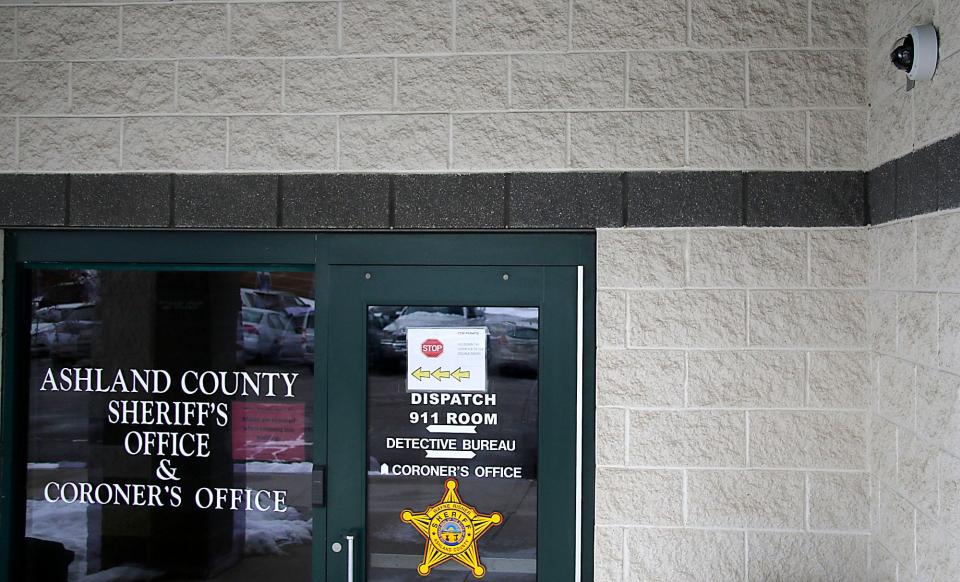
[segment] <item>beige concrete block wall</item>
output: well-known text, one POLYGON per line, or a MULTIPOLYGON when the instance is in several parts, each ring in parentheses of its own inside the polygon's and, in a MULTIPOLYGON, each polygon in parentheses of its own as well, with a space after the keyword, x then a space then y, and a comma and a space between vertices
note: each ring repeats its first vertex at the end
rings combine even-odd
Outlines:
POLYGON ((869 0, 867 27, 869 54, 868 71, 870 108, 867 153, 868 169, 960 132, 960 4, 955 0, 869 0), (906 35, 912 25, 932 23, 938 27, 941 44, 938 69, 933 80, 918 82, 914 90, 907 92, 905 88, 905 75, 890 64, 889 55, 898 38, 906 35))
POLYGON ((960 579, 960 254, 960 211, 925 216, 871 228, 871 313, 869 334, 875 354, 875 388, 871 393, 871 494, 873 579, 930 582, 960 579))
POLYGON ((777 229, 715 228, 601 230, 598 237, 597 468, 595 569, 598 581, 657 580, 821 580, 866 582, 871 527, 868 446, 874 358, 869 349, 867 324, 869 247, 866 229, 777 229))
POLYGON ((307 171, 462 171, 609 169, 862 169, 866 150, 868 58, 864 0, 359 0, 130 3, 102 0, 73 4, 0 0, 0 172, 307 171))

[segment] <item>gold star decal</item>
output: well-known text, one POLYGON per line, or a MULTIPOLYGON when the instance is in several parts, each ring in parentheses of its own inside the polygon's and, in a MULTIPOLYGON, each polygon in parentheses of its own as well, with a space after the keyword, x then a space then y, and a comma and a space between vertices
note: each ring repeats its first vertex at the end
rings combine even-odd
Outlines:
POLYGON ((423 560, 418 566, 417 571, 422 576, 428 576, 432 569, 450 560, 454 560, 469 568, 475 578, 483 578, 487 569, 481 564, 477 544, 478 540, 492 527, 503 523, 503 516, 497 512, 487 515, 479 514, 475 508, 463 503, 458 494, 458 482, 454 479, 448 479, 445 483, 445 494, 437 504, 428 507, 424 512, 416 513, 408 509, 403 510, 400 515, 401 521, 411 524, 426 541, 423 560))

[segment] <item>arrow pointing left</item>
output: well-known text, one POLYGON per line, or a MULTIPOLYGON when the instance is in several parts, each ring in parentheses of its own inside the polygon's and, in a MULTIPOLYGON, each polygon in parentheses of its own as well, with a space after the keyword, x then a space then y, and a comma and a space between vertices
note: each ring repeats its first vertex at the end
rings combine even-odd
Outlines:
POLYGON ((415 371, 410 374, 420 381, 430 378, 431 372, 418 367, 415 371))

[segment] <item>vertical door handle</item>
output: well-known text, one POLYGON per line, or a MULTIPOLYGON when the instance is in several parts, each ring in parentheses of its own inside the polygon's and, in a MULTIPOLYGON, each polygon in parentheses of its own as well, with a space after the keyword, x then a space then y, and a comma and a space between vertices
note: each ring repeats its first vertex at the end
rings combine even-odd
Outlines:
POLYGON ((347 582, 354 582, 354 545, 355 537, 353 534, 344 536, 347 542, 347 582))

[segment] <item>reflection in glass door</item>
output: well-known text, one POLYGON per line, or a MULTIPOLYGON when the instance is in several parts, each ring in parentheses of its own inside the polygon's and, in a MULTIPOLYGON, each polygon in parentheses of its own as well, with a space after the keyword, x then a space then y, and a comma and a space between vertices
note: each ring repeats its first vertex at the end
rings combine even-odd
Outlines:
POLYGON ((539 310, 534 307, 375 305, 367 308, 367 580, 372 582, 415 581, 427 576, 440 582, 488 577, 493 580, 534 582, 537 574, 539 310))
POLYGON ((27 581, 82 580, 94 574, 97 580, 234 581, 259 580, 307 581, 311 579, 314 383, 313 272, 283 272, 32 269, 30 276, 28 401, 24 571, 27 581))

